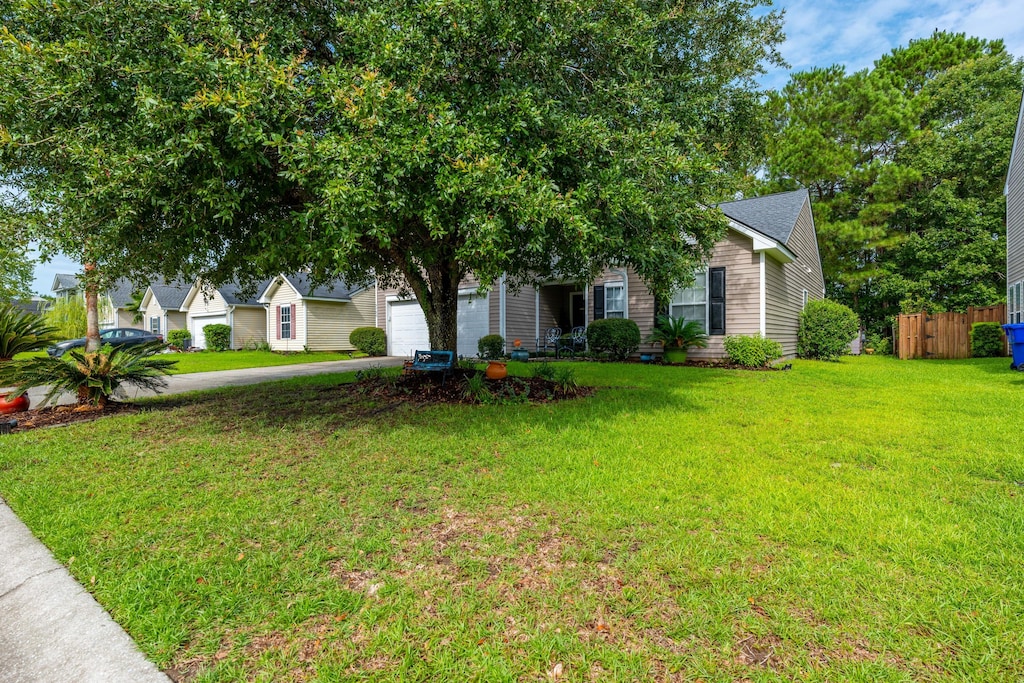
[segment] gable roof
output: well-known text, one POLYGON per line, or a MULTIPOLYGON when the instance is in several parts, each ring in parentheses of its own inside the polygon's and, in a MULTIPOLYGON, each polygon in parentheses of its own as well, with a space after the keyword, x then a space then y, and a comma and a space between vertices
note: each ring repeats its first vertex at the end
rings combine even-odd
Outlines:
POLYGON ((720 204, 719 208, 730 218, 787 246, 798 218, 809 197, 806 188, 794 191, 749 198, 720 204))
POLYGON ((111 284, 106 290, 106 294, 110 299, 112 305, 116 308, 128 308, 132 301, 132 294, 140 288, 136 287, 129 279, 123 277, 115 280, 111 284))
POLYGON ((237 283, 227 283, 216 289, 228 305, 257 306, 261 306, 258 300, 260 295, 271 284, 272 280, 268 279, 262 281, 256 285, 253 294, 247 296, 243 295, 243 287, 237 283))
POLYGON ((78 276, 71 274, 56 274, 54 280, 51 290, 55 292, 70 289, 78 289, 78 276))
POLYGON ((154 297, 162 309, 176 311, 180 309, 191 288, 191 284, 186 284, 180 280, 175 280, 169 283, 160 278, 150 284, 143 301, 143 308, 147 305, 150 297, 154 297))
POLYGON ((344 302, 350 301, 352 296, 366 288, 362 286, 351 286, 342 280, 338 279, 324 285, 313 287, 308 275, 301 273, 283 275, 270 281, 260 297, 260 301, 265 301, 279 282, 286 281, 302 299, 326 300, 344 302))

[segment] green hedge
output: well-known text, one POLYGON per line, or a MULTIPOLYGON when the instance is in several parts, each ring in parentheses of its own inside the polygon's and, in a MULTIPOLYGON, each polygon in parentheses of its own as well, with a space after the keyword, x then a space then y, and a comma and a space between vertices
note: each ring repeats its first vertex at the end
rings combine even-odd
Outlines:
POLYGON ((478 340, 478 352, 480 357, 486 359, 496 359, 502 357, 504 353, 504 341, 501 335, 495 334, 490 334, 482 337, 478 340))
POLYGON ((211 324, 203 327, 203 332, 205 337, 207 350, 224 351, 230 349, 231 327, 225 324, 211 324))
POLYGON ((384 330, 376 327, 360 327, 354 329, 350 334, 350 343, 358 350, 370 356, 382 356, 386 354, 386 335, 384 330))
POLYGON ((169 330, 166 336, 167 343, 178 348, 186 348, 186 340, 190 340, 191 336, 190 331, 183 329, 169 330))
POLYGON ((1003 332, 999 323, 993 322, 981 322, 972 324, 970 332, 972 357, 998 357, 1004 354, 1003 340, 1003 332))
POLYGON ((636 323, 629 319, 608 318, 593 321, 587 328, 587 338, 589 347, 594 353, 601 354, 605 353, 617 360, 623 360, 638 350, 641 342, 640 332, 636 323))
POLYGON ((835 360, 849 352, 849 345, 859 333, 860 321, 855 312, 847 306, 831 300, 823 299, 809 301, 801 314, 798 335, 798 353, 800 357, 823 360, 835 360))
POLYGON ((726 337, 724 341, 724 348, 731 362, 741 366, 755 368, 768 366, 783 355, 783 349, 780 343, 757 333, 751 336, 731 335, 726 337))

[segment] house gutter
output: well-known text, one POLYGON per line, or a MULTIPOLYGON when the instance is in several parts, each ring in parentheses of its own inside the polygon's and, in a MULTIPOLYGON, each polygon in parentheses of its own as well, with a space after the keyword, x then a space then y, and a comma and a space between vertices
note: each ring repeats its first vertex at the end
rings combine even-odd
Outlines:
POLYGON ((763 251, 759 253, 759 261, 760 265, 759 272, 759 329, 762 336, 767 336, 766 325, 766 253, 763 251))

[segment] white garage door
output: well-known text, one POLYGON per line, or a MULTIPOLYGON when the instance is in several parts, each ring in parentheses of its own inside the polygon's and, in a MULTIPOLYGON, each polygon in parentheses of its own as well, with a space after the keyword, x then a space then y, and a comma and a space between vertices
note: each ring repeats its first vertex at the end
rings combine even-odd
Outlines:
MULTIPOLYGON (((389 354, 409 357, 417 350, 424 350, 430 348, 428 331, 424 315, 417 301, 389 302, 389 354)), ((477 343, 480 338, 488 333, 489 322, 487 297, 463 295, 459 297, 458 324, 458 352, 460 356, 474 356, 478 354, 477 343)))
POLYGON ((213 317, 193 318, 191 334, 193 347, 204 349, 206 348, 206 343, 205 336, 203 332, 203 327, 207 325, 218 324, 227 324, 227 316, 211 316, 213 317))

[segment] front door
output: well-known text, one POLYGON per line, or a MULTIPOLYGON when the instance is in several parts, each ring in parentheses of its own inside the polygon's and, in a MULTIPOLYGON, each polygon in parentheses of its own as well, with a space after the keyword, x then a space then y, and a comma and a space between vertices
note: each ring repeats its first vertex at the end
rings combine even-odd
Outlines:
POLYGON ((586 325, 586 319, 585 298, 583 292, 572 292, 570 295, 570 320, 572 327, 581 327, 586 325))

